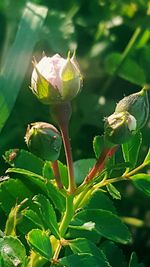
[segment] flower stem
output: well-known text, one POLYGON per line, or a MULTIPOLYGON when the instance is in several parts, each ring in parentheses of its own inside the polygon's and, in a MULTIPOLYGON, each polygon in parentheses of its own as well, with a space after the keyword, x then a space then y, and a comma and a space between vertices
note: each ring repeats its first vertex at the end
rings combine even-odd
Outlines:
POLYGON ((51 162, 51 166, 53 170, 54 175, 56 182, 57 186, 59 189, 63 189, 63 185, 61 179, 58 165, 58 161, 57 160, 53 162, 51 162))
POLYGON ((64 146, 67 164, 68 170, 68 177, 69 181, 68 192, 69 194, 73 194, 76 188, 76 186, 74 176, 73 162, 72 155, 71 147, 69 138, 69 134, 68 130, 69 122, 71 115, 71 106, 69 102, 66 102, 61 104, 53 106, 51 109, 52 115, 54 119, 58 124, 61 132, 64 146))
POLYGON ((75 190, 76 186, 74 176, 73 162, 71 148, 70 142, 69 138, 68 127, 67 125, 60 125, 60 128, 62 136, 65 152, 67 164, 68 170, 69 184, 68 189, 68 191, 71 195, 75 190))

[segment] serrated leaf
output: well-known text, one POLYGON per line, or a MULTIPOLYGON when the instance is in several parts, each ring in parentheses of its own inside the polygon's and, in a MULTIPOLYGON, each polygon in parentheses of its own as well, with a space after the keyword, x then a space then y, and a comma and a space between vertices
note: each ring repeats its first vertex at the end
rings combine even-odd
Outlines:
POLYGON ((118 70, 118 67, 122 59, 122 55, 119 53, 112 53, 106 58, 105 65, 106 70, 109 74, 113 74, 112 75, 117 71, 118 76, 131 82, 135 84, 143 86, 146 82, 146 78, 145 74, 143 70, 134 59, 128 58, 127 58, 119 68, 118 70))
POLYGON ((23 204, 28 200, 26 199, 22 201, 19 205, 17 204, 13 207, 12 207, 10 212, 7 218, 6 224, 5 227, 5 235, 7 236, 11 235, 9 236, 16 236, 16 226, 19 221, 19 217, 21 217, 21 214, 19 214, 19 210, 23 204))
POLYGON ((88 238, 86 239, 93 241, 91 242, 98 243, 100 241, 101 237, 101 235, 95 231, 95 223, 91 221, 84 223, 80 226, 81 225, 74 225, 70 224, 69 226, 69 230, 66 235, 67 240, 68 239, 72 239, 77 238, 80 236, 80 238, 88 238))
POLYGON ((4 157, 5 161, 13 167, 23 169, 25 169, 29 171, 33 172, 37 174, 42 175, 42 170, 44 165, 44 161, 39 158, 31 153, 25 150, 21 149, 22 150, 16 149, 11 149, 7 151, 6 151, 4 155, 4 157))
MULTIPOLYGON (((100 267, 99 263, 99 259, 98 259, 92 255, 87 253, 81 253, 83 254, 73 255, 72 255, 59 259, 59 263, 61 266, 68 267, 89 267, 93 266, 96 267, 100 267)), ((101 265, 102 267, 106 265, 101 265)))
POLYGON ((47 14, 48 8, 41 6, 28 2, 27 1, 18 29, 15 40, 10 50, 9 50, 5 59, 5 63, 2 68, 3 78, 1 76, 0 85, 1 90, 0 97, 0 106, 1 114, 4 114, 0 118, 0 130, 2 129, 11 112, 14 105, 22 83, 28 66, 31 58, 32 52, 36 43, 38 40, 39 31, 40 32, 47 14))
POLYGON ((139 174, 134 175, 129 178, 131 178, 133 183, 137 188, 138 189, 144 193, 146 195, 150 197, 150 175, 148 174, 143 173, 139 173, 139 174))
POLYGON ((75 225, 82 226, 84 223, 91 222, 95 223, 95 231, 102 236, 111 240, 117 242, 124 244, 128 243, 131 239, 131 236, 129 231, 127 227, 122 222, 120 218, 109 211, 98 209, 93 209, 91 210, 84 210, 79 212, 75 215, 73 220, 70 224, 75 225))
POLYGON ((114 199, 119 199, 120 200, 121 199, 121 195, 120 192, 115 188, 117 187, 115 187, 111 184, 109 184, 106 186, 109 193, 112 197, 114 199))
POLYGON ((146 266, 142 263, 138 263, 138 260, 135 252, 134 251, 131 255, 129 265, 129 267, 144 267, 146 266))
POLYGON ((32 172, 25 169, 15 168, 11 168, 7 169, 6 173, 16 173, 25 175, 31 177, 29 176, 37 178, 43 181, 45 181, 44 177, 35 173, 32 172))
POLYGON ((6 214, 8 214, 13 206, 15 206, 17 201, 20 202, 24 200, 25 198, 29 198, 33 197, 33 194, 20 180, 16 179, 9 179, 9 180, 4 182, 0 184, 0 201, 2 209, 4 210, 6 214), (7 199, 6 197, 7 195, 7 199))
POLYGON ((42 221, 39 216, 35 211, 28 209, 29 210, 24 210, 22 211, 22 215, 27 219, 25 223, 25 219, 23 222, 23 226, 24 228, 27 224, 28 226, 28 228, 30 223, 31 223, 31 227, 33 228, 37 227, 44 230, 43 227, 44 229, 42 221))
POLYGON ((27 240, 29 244, 33 250, 44 258, 48 260, 50 260, 52 256, 52 249, 49 236, 45 233, 47 232, 42 231, 39 229, 34 229, 30 231, 27 236, 27 240))
POLYGON ((112 267, 127 267, 127 263, 124 255, 123 252, 114 242, 110 241, 106 241, 101 244, 100 249, 103 251, 112 267), (117 254, 117 258, 116 256, 117 254))
POLYGON ((42 175, 43 177, 51 180, 52 179, 54 179, 54 175, 49 161, 46 161, 44 164, 42 172, 42 175))
POLYGON ((146 165, 150 164, 150 147, 148 151, 148 152, 145 158, 143 163, 146 165))
POLYGON ((68 187, 68 171, 67 166, 62 163, 59 161, 58 160, 58 164, 60 175, 61 180, 63 184, 67 189, 68 187))
POLYGON ((97 161, 94 159, 83 159, 79 160, 75 162, 74 163, 74 171, 75 179, 77 184, 81 184, 88 173, 95 163, 97 161))
POLYGON ((38 195, 33 198, 34 204, 35 202, 38 206, 41 214, 41 219, 43 220, 46 231, 48 229, 50 229, 52 233, 55 237, 59 239, 60 238, 59 227, 58 227, 56 215, 52 205, 50 203, 48 199, 43 195, 38 195))
POLYGON ((64 197, 56 187, 49 181, 47 181, 46 186, 47 190, 47 194, 50 199, 56 208, 61 212, 65 210, 65 199, 64 197))
POLYGON ((100 251, 96 245, 92 242, 85 238, 76 238, 78 239, 71 240, 69 241, 69 245, 74 254, 87 253, 88 253, 94 256, 98 259, 100 267, 111 267, 108 262, 103 252, 100 251))
POLYGON ((135 135, 131 137, 129 141, 123 144, 122 145, 123 156, 126 163, 127 162, 131 162, 129 163, 133 166, 132 167, 128 169, 131 170, 129 169, 134 168, 136 165, 139 153, 140 148, 142 143, 142 136, 140 132, 138 131, 135 135))
POLYGON ((0 239, 0 253, 2 257, 4 265, 5 266, 12 266, 10 267, 17 266, 15 267, 20 266, 24 267, 24 263, 26 258, 26 253, 25 249, 23 245, 20 241, 20 240, 15 237, 11 237, 9 236, 10 237, 5 237, 0 239))
POLYGON ((93 209, 97 208, 98 209, 102 209, 106 210, 111 211, 111 212, 116 214, 116 210, 114 206, 112 201, 111 201, 107 195, 99 190, 95 191, 97 192, 94 192, 85 207, 85 208, 89 209, 93 209))
POLYGON ((104 147, 104 136, 95 136, 93 140, 93 149, 96 157, 97 159, 100 155, 104 147))

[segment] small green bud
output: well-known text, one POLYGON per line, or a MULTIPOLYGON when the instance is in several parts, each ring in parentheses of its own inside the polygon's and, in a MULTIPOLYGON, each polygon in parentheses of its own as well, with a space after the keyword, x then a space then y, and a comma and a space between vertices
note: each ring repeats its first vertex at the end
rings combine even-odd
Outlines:
POLYGON ((130 114, 126 111, 125 112, 115 113, 114 113, 107 118, 106 117, 105 124, 105 138, 112 143, 117 144, 121 144, 127 142, 129 138, 133 135, 136 130, 137 126, 135 117, 130 114))
POLYGON ((141 91, 130 95, 125 97, 120 101, 119 102, 116 107, 115 112, 116 113, 124 112, 125 111, 129 112, 132 116, 134 116, 137 122, 137 129, 141 129, 146 123, 149 115, 149 104, 147 88, 145 86, 141 91))
POLYGON ((66 59, 62 58, 61 56, 57 54, 52 57, 48 57, 44 56, 38 63, 35 61, 33 62, 34 68, 31 79, 31 89, 38 99, 45 104, 53 105, 58 104, 65 102, 71 101, 80 91, 82 86, 82 77, 77 63, 75 59, 75 54, 70 59, 70 53, 68 53, 68 58, 66 59))
POLYGON ((52 161, 53 161, 57 160, 59 156, 62 143, 62 141, 61 136, 59 132, 53 125, 43 122, 35 122, 28 126, 25 138, 25 141, 29 149, 32 153, 45 160, 52 161))

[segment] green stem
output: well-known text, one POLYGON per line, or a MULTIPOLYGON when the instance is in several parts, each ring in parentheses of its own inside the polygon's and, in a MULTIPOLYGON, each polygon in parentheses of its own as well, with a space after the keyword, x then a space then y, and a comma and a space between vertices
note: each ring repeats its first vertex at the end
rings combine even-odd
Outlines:
POLYGON ((125 61, 135 44, 141 33, 142 28, 141 27, 137 27, 134 32, 130 40, 124 50, 121 57, 121 61, 120 61, 119 65, 117 65, 115 70, 114 71, 113 76, 112 76, 108 79, 104 85, 104 86, 101 90, 101 94, 105 94, 106 92, 110 87, 115 80, 117 75, 125 61))
POLYGON ((90 187, 90 185, 87 185, 85 189, 76 197, 74 205, 74 209, 77 210, 81 205, 81 203, 86 195, 87 194, 88 194, 90 187))
MULTIPOLYGON (((70 222, 74 214, 73 199, 74 197, 72 195, 68 195, 66 198, 66 210, 64 216, 60 225, 59 232, 60 230, 60 236, 63 238, 66 232, 70 222)), ((60 241, 55 251, 54 257, 53 258, 53 262, 56 262, 58 258, 61 248, 62 246, 60 241)))

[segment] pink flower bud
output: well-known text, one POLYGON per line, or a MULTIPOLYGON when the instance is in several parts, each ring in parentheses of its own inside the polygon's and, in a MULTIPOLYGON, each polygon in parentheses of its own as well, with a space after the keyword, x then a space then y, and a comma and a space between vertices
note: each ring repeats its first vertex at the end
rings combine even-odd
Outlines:
POLYGON ((78 65, 75 60, 75 57, 70 58, 70 53, 67 59, 62 58, 60 55, 57 54, 51 57, 44 56, 38 63, 34 61, 34 68, 31 79, 31 89, 42 102, 46 104, 57 104, 68 101, 72 100, 79 92, 81 88, 82 83, 82 79, 80 71, 78 65))

